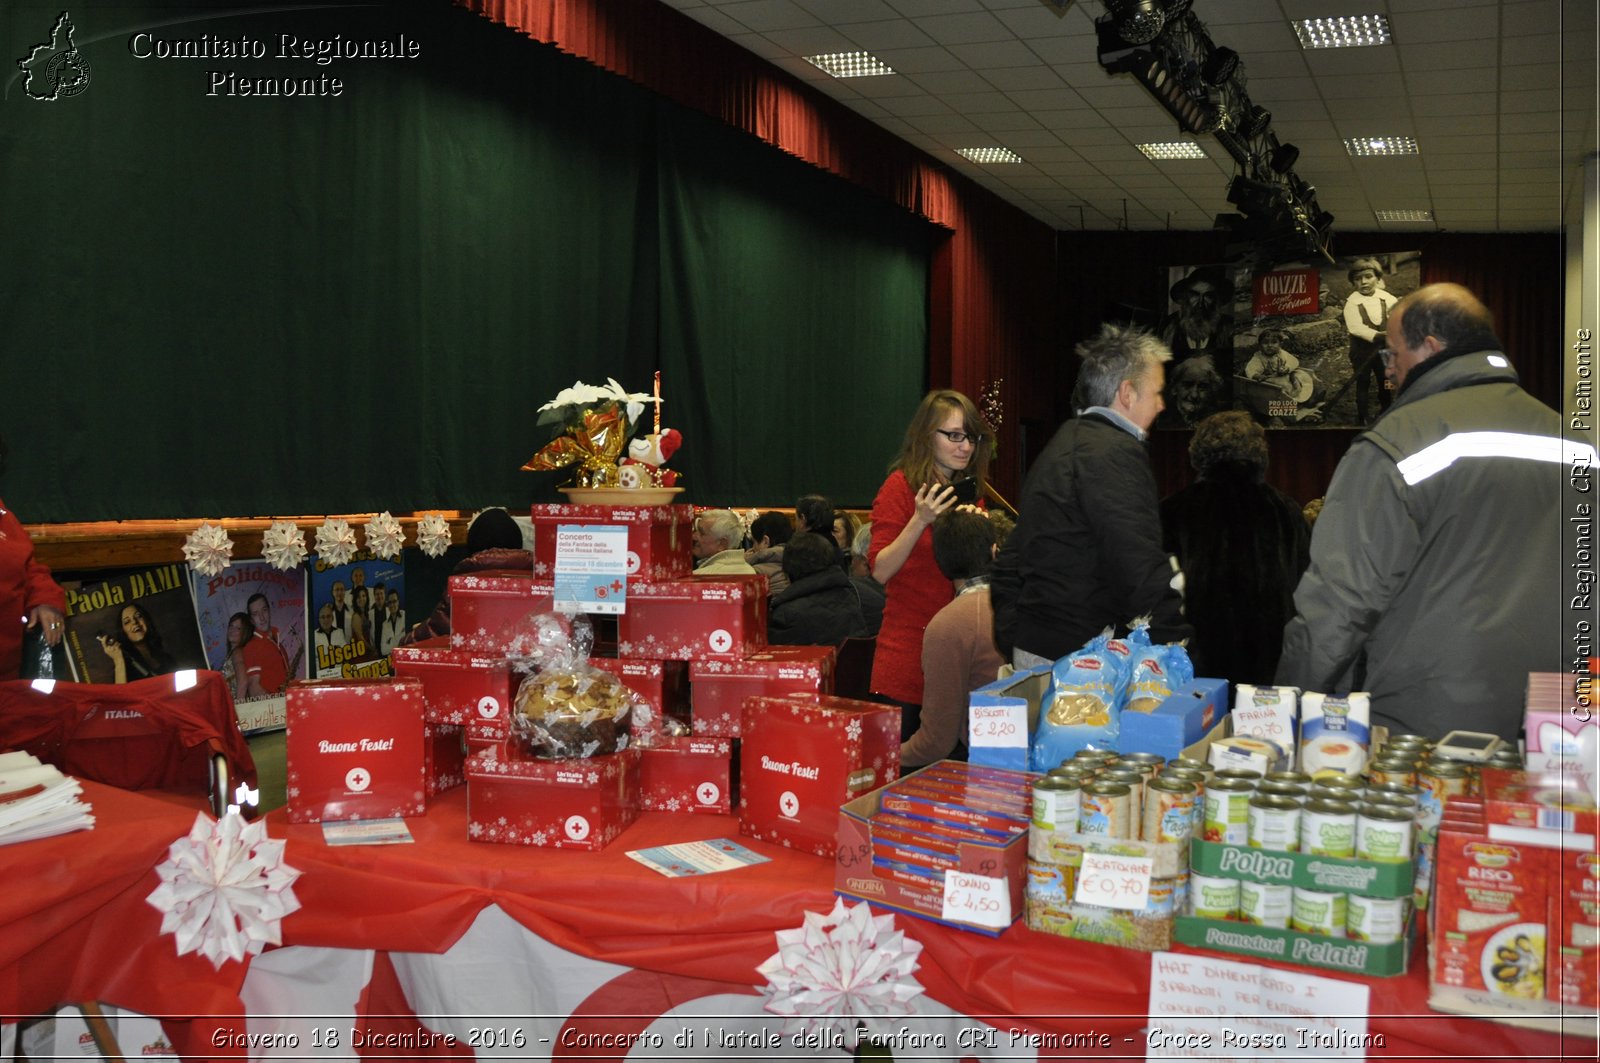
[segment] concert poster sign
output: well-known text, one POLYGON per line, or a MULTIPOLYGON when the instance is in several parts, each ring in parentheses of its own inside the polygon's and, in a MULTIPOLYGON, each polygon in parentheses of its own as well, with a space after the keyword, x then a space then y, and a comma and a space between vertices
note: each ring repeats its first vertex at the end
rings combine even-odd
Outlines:
POLYGON ((1421 254, 1416 250, 1345 256, 1336 263, 1286 262, 1267 268, 1217 264, 1170 267, 1166 272, 1166 308, 1156 330, 1174 354, 1167 368, 1166 407, 1155 427, 1189 429, 1213 412, 1242 409, 1268 428, 1356 428, 1370 425, 1393 399, 1381 357, 1387 316, 1397 300, 1419 287, 1421 254))
POLYGON ((123 683, 186 669, 208 668, 184 564, 174 564, 97 575, 91 579, 62 581, 66 597, 65 649, 74 678, 80 682, 103 684, 123 683))
POLYGON ((232 691, 241 730, 248 734, 281 729, 286 725, 286 682, 307 676, 305 627, 306 581, 304 568, 277 569, 262 559, 238 560, 217 575, 208 577, 193 572, 193 594, 210 669, 222 672, 232 691))

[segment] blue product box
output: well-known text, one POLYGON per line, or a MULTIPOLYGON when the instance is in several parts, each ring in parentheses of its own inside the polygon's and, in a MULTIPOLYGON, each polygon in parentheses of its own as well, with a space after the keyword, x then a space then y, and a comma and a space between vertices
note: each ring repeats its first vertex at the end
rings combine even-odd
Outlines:
MULTIPOLYGON (((1027 733, 1030 737, 1037 729, 1041 702, 1050 689, 1053 665, 1045 664, 1005 677, 969 693, 969 720, 974 709, 982 707, 1006 706, 1026 708, 1027 733)), ((1026 743, 1013 747, 974 745, 969 735, 968 763, 1019 771, 1029 771, 1029 750, 1026 743)))
POLYGON ((1198 678, 1173 693, 1151 713, 1123 711, 1120 716, 1119 752, 1152 752, 1169 759, 1182 755, 1184 750, 1206 736, 1228 711, 1228 683, 1221 679, 1198 678))

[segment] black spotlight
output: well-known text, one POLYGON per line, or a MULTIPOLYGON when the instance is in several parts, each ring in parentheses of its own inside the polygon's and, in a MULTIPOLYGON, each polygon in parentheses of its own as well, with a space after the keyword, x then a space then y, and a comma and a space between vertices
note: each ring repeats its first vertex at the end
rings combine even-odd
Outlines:
POLYGON ((1160 35, 1166 21, 1166 13, 1156 0, 1108 0, 1106 5, 1119 36, 1128 44, 1142 44, 1150 42, 1160 35))
POLYGON ((1273 171, 1282 174, 1290 170, 1299 157, 1299 149, 1292 144, 1286 143, 1277 145, 1273 150, 1269 160, 1269 164, 1273 171))
POLYGON ((1264 133, 1270 125, 1271 119, 1271 112, 1259 105, 1252 105, 1240 126, 1242 133, 1247 137, 1253 139, 1264 133))
POLYGON ((1237 52, 1228 47, 1214 47, 1203 63, 1201 70, 1202 77, 1207 84, 1213 87, 1218 87, 1232 77, 1239 67, 1240 58, 1237 52))

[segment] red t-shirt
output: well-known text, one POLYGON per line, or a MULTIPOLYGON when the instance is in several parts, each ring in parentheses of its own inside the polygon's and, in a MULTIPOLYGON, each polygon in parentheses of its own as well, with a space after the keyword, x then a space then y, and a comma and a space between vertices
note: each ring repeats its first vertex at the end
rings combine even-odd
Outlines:
POLYGON ((241 654, 247 673, 256 673, 263 690, 270 694, 282 693, 286 686, 288 677, 287 663, 283 651, 271 638, 257 633, 241 647, 241 654))
MULTIPOLYGON (((886 602, 874 656, 871 690, 904 702, 921 705, 923 694, 922 647, 924 629, 935 614, 955 597, 952 584, 940 571, 933 557, 931 528, 924 528, 902 568, 886 583, 886 602)), ((915 513, 915 491, 899 470, 890 474, 877 494, 872 511, 872 532, 868 555, 870 563, 900 535, 915 513)))

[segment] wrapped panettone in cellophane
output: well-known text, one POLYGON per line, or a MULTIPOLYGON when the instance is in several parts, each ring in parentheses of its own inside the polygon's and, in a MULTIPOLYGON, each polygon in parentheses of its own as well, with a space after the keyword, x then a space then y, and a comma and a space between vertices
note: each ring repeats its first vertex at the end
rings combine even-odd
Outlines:
POLYGON ((543 613, 526 617, 508 645, 507 655, 518 670, 528 673, 519 685, 510 722, 514 741, 520 743, 529 755, 549 759, 587 758, 626 750, 637 696, 616 677, 587 663, 595 640, 588 617, 543 613))

